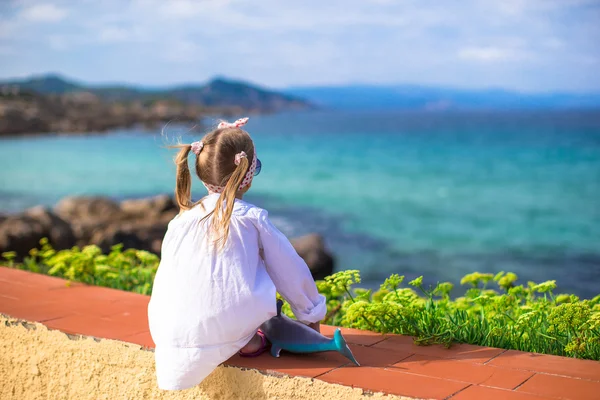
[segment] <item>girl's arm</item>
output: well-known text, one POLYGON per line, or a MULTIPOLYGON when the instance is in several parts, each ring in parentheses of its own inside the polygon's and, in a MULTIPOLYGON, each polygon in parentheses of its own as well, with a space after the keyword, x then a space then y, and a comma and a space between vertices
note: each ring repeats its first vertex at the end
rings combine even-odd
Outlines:
POLYGON ((289 303, 294 314, 298 320, 306 324, 310 324, 313 328, 318 329, 318 323, 326 316, 326 300, 324 296, 318 293, 314 280, 306 263, 297 253, 289 241, 269 220, 267 211, 261 210, 258 219, 257 227, 259 232, 263 258, 268 273, 274 283, 277 290, 285 300, 289 303))

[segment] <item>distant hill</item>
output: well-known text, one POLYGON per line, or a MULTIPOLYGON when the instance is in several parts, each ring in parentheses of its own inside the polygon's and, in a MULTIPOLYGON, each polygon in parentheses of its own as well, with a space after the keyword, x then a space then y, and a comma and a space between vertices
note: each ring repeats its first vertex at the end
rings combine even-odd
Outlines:
POLYGON ((10 86, 17 85, 23 90, 27 90, 46 95, 51 94, 61 95, 82 92, 90 92, 105 101, 114 102, 123 102, 161 100, 175 100, 185 104, 200 105, 211 107, 237 107, 248 111, 265 112, 274 112, 288 110, 308 109, 312 106, 304 100, 294 95, 284 94, 262 88, 246 82, 217 78, 203 85, 184 85, 175 87, 155 89, 123 85, 99 86, 88 85, 70 80, 59 75, 51 74, 20 80, 0 81, 0 86, 10 86))
POLYGON ((497 109, 557 109, 580 108, 600 108, 600 93, 579 94, 567 93, 528 94, 499 89, 481 90, 466 90, 410 85, 384 86, 366 85, 344 86, 298 87, 286 89, 286 93, 304 98, 320 107, 346 109, 497 109))

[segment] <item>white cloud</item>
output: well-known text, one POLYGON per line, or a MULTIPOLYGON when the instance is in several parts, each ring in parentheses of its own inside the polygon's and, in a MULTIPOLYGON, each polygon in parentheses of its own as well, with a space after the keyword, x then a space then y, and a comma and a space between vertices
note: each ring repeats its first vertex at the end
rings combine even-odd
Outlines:
POLYGON ((67 50, 69 46, 68 44, 68 40, 65 36, 59 35, 50 35, 48 38, 48 42, 51 49, 60 51, 67 50))
POLYGON ((15 22, 10 20, 0 19, 0 39, 9 38, 12 36, 16 26, 15 22))
POLYGON ((24 8, 21 13, 21 16, 24 20, 34 22, 58 22, 63 20, 67 16, 68 12, 65 8, 59 7, 53 4, 37 4, 24 8))
POLYGON ((127 29, 116 27, 106 27, 101 29, 98 35, 98 38, 100 42, 106 43, 123 42, 131 40, 133 37, 133 33, 127 29))
POLYGON ((0 45, 0 55, 10 55, 15 53, 14 49, 12 47, 4 45, 0 45))
MULTIPOLYGON (((593 39, 599 34, 600 3, 596 0, 458 0, 444 2, 433 0, 339 0, 335 1, 309 0, 294 2, 238 0, 18 0, 8 3, 0 1, 0 45, 14 49, 17 55, 9 60, 12 69, 0 73, 53 69, 92 81, 129 79, 151 84, 205 80, 216 74, 247 78, 266 85, 316 84, 366 82, 376 83, 397 82, 444 84, 456 86, 497 85, 509 87, 544 87, 548 85, 581 85, 573 79, 558 80, 555 76, 592 76, 593 65, 600 52, 593 39), (59 24, 42 24, 43 21, 63 21, 59 24), (587 55, 590 61, 581 61, 587 55)), ((591 84, 600 87, 600 81, 597 77, 591 84)))
POLYGON ((533 2, 530 0, 503 0, 497 2, 497 6, 500 12, 505 14, 514 16, 518 16, 522 15, 525 11, 528 5, 533 2))
POLYGON ((139 0, 135 3, 137 7, 150 7, 158 12, 156 13, 163 17, 168 17, 176 19, 189 19, 203 16, 205 17, 220 10, 228 9, 231 1, 227 0, 173 0, 169 1, 153 0, 139 0))
POLYGON ((600 66, 600 57, 588 56, 584 56, 580 58, 580 62, 585 65, 592 66, 596 66, 596 65, 600 66))
POLYGON ((458 51, 458 57, 462 59, 483 62, 492 62, 503 61, 518 60, 528 58, 526 54, 521 51, 515 49, 490 46, 484 46, 482 47, 469 47, 463 48, 458 51))
POLYGON ((542 41, 542 46, 555 50, 565 48, 565 42, 562 40, 555 38, 549 38, 542 41))
POLYGON ((187 64, 197 62, 199 57, 201 54, 201 50, 199 46, 194 42, 187 40, 183 40, 174 43, 166 48, 161 54, 164 59, 170 62, 177 63, 182 63, 187 64))

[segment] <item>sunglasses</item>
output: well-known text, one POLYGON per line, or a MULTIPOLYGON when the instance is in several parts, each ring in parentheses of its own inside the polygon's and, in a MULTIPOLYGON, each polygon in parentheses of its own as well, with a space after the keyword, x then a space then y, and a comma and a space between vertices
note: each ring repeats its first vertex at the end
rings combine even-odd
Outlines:
POLYGON ((254 176, 257 176, 261 172, 262 164, 260 160, 260 159, 257 158, 256 163, 256 167, 254 172, 254 176))

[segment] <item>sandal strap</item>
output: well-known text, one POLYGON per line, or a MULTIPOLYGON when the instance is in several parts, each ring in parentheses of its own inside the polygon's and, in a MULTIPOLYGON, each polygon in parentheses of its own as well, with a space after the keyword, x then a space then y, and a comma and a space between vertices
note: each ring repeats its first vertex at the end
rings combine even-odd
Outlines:
POLYGON ((246 357, 251 357, 256 356, 261 354, 266 350, 267 344, 267 340, 265 335, 261 330, 257 330, 257 335, 261 337, 261 344, 260 348, 256 351, 252 353, 245 353, 241 351, 239 353, 241 356, 246 357))

